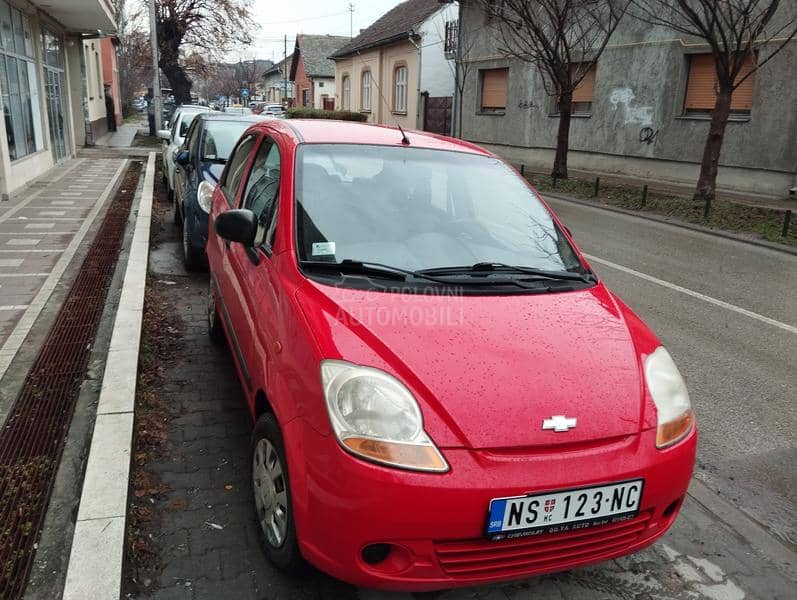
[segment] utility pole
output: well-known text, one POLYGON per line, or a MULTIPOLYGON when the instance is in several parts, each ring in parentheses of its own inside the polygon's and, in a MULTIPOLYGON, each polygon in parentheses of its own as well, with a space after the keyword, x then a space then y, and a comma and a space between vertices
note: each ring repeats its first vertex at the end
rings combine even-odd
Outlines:
POLYGON ((283 101, 287 109, 288 103, 288 92, 287 51, 287 34, 284 37, 284 46, 283 69, 283 80, 284 94, 283 101))
POLYGON ((162 127, 162 103, 159 66, 159 50, 157 34, 157 24, 155 0, 149 0, 150 32, 150 37, 152 52, 153 78, 153 97, 155 113, 155 127, 156 131, 160 131, 162 127))
POLYGON ((353 3, 349 3, 348 8, 349 13, 350 11, 350 39, 354 38, 353 37, 353 16, 355 8, 355 6, 353 3))

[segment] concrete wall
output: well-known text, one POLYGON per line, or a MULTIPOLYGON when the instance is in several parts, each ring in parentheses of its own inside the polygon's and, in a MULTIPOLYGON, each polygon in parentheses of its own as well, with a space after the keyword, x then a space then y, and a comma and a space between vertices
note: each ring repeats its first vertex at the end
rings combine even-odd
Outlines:
POLYGON ((85 72, 85 83, 88 95, 87 99, 88 120, 94 142, 108 131, 106 116, 106 111, 103 84, 102 61, 102 44, 100 39, 84 40, 83 45, 85 72))
MULTIPOLYGON (((654 28, 629 18, 619 27, 598 63, 591 115, 572 119, 570 139, 570 165, 574 168, 693 183, 697 175, 709 124, 706 116, 684 116, 683 105, 690 53, 708 51, 695 40, 681 39, 668 30, 654 28)), ((497 35, 477 7, 463 7, 463 34, 476 40, 467 60, 468 75, 463 100, 463 138, 488 145, 506 155, 540 168, 551 168, 559 118, 552 114, 554 102, 546 93, 540 74, 527 63, 498 56, 492 41, 497 35), (509 66, 508 100, 505 115, 479 114, 479 69, 509 66)), ((785 193, 797 168, 797 82, 794 67, 797 62, 797 42, 793 42, 757 73, 751 115, 734 119, 728 126, 720 162, 719 185, 743 190, 777 194, 785 193)))
POLYGON ((454 88, 453 61, 447 60, 444 53, 445 31, 445 25, 447 21, 456 21, 458 9, 456 4, 447 4, 423 23, 420 33, 421 39, 420 45, 422 49, 421 72, 421 92, 425 91, 432 97, 444 97, 453 96, 454 88))
POLYGON ((334 77, 330 78, 319 78, 317 77, 312 79, 313 87, 313 107, 319 109, 323 109, 323 97, 326 96, 334 102, 336 95, 336 87, 334 77))

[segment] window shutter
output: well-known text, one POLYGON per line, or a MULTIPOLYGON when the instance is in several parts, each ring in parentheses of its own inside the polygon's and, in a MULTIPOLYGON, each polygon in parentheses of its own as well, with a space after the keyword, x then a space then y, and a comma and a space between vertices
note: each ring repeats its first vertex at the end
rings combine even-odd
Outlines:
POLYGON ((713 110, 716 98, 716 75, 713 55, 709 54, 691 55, 686 98, 685 109, 690 110, 709 111, 713 110))
MULTIPOLYGON (((754 73, 744 81, 741 84, 733 93, 731 107, 731 111, 742 111, 749 112, 752 108, 754 86, 756 74, 754 73)), ((755 56, 748 56, 737 78, 737 81, 755 69, 755 56)))
MULTIPOLYGON (((685 105, 686 110, 711 112, 715 104, 718 87, 713 54, 701 54, 690 56, 690 67, 685 105)), ((753 74, 742 83, 733 93, 731 105, 731 111, 749 112, 752 108, 755 74, 753 74)), ((740 73, 739 78, 743 77, 755 68, 755 57, 748 57, 740 73)))
MULTIPOLYGON (((593 99, 596 73, 596 65, 593 63, 578 86, 573 90, 572 103, 583 102, 591 103, 593 99)), ((574 64, 571 70, 574 71, 579 66, 574 64)))
POLYGON ((482 71, 482 108, 493 109, 506 109, 507 93, 508 69, 493 69, 482 71))

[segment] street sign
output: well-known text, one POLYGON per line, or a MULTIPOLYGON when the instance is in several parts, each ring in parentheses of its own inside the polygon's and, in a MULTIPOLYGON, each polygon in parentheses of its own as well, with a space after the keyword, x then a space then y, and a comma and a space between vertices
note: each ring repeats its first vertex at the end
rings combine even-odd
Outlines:
POLYGON ((249 96, 249 92, 248 89, 242 89, 241 92, 241 97, 246 98, 249 96))

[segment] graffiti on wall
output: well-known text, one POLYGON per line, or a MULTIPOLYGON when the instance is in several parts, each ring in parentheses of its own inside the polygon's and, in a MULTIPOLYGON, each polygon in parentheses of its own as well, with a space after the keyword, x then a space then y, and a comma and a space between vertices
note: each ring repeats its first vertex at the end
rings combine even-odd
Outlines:
POLYGON ((649 145, 654 144, 659 133, 659 130, 655 130, 651 127, 644 127, 640 129, 639 135, 639 139, 640 143, 644 143, 649 145))
POLYGON ((609 96, 609 100, 615 111, 621 108, 624 112, 624 116, 623 120, 625 125, 640 125, 644 128, 649 127, 653 124, 653 107, 636 105, 634 101, 636 97, 632 89, 628 87, 614 88, 609 96))

